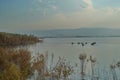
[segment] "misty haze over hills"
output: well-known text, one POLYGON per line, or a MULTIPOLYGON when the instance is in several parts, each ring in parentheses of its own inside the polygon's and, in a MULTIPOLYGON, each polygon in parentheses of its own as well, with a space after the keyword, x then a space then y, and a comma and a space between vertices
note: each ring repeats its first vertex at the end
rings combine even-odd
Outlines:
POLYGON ((109 36, 114 37, 119 37, 120 35, 120 29, 116 29, 102 28, 81 28, 79 29, 62 29, 48 30, 42 30, 30 31, 30 33, 32 33, 40 37, 45 38, 52 38, 67 37, 111 37, 109 36))

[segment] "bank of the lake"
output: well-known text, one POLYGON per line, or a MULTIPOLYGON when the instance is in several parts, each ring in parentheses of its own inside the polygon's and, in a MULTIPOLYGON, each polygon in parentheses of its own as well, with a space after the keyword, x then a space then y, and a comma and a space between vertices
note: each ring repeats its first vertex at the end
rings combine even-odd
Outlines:
POLYGON ((17 34, 2 32, 0 32, 0 47, 10 47, 23 45, 34 44, 38 42, 42 42, 42 39, 40 39, 37 37, 33 35, 21 34, 17 34))

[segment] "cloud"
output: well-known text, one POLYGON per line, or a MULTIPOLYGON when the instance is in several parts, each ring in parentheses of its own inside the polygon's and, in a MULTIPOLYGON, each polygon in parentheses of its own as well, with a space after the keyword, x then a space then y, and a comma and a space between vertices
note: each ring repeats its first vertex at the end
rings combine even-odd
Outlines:
POLYGON ((39 23, 37 27, 38 29, 42 27, 44 29, 54 29, 69 28, 74 28, 89 27, 100 27, 115 28, 120 28, 120 24, 119 20, 120 22, 119 16, 120 18, 120 8, 116 8, 108 7, 99 9, 95 9, 93 6, 93 4, 91 0, 83 0, 86 5, 86 8, 84 8, 81 10, 76 12, 68 13, 70 14, 63 13, 59 13, 53 16, 52 15, 50 19, 50 16, 49 19, 46 19, 39 23), (38 26, 41 25, 40 27, 38 26))
POLYGON ((53 11, 54 10, 58 10, 58 7, 53 5, 52 6, 53 11))
POLYGON ((94 8, 91 0, 84 0, 82 1, 86 4, 86 8, 92 10, 94 10, 94 8))
MULTIPOLYGON (((29 18, 32 20, 27 22, 26 21, 22 22, 18 21, 19 22, 15 22, 12 24, 8 24, 9 26, 13 26, 15 27, 14 29, 17 30, 18 28, 18 30, 22 29, 27 30, 32 29, 30 30, 38 29, 36 30, 43 29, 62 29, 69 28, 73 29, 74 28, 93 27, 97 27, 114 28, 120 28, 120 8, 116 7, 118 8, 109 7, 108 5, 108 7, 100 8, 98 9, 93 6, 94 5, 92 1, 94 0, 83 0, 83 1, 85 5, 86 6, 82 8, 81 7, 79 11, 75 11, 68 13, 63 12, 65 11, 59 11, 56 13, 53 12, 53 15, 49 14, 49 11, 55 11, 60 9, 60 6, 53 4, 49 6, 49 10, 48 7, 48 6, 44 8, 39 6, 38 7, 43 8, 39 10, 42 10, 37 12, 37 19, 29 18), (41 17, 41 15, 39 12, 43 13, 42 14, 42 17, 45 16, 47 17, 44 18, 39 18, 39 13, 40 15, 41 17), (17 27, 15 26, 19 26, 19 28, 18 27, 16 28, 17 27), (23 26, 22 28, 20 27, 23 26)), ((14 28, 8 28, 12 30, 14 30, 12 29, 14 28)), ((42 2, 44 1, 42 0, 41 0, 42 2)), ((4 26, 7 26, 7 23, 6 25, 4 26)))
POLYGON ((41 3, 44 1, 41 0, 37 0, 41 3))

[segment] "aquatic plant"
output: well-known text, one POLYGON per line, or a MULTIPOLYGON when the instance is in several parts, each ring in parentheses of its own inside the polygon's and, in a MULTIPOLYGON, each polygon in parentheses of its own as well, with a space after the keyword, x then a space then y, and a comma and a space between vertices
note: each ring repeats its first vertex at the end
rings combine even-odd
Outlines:
POLYGON ((115 72, 116 66, 115 64, 111 64, 110 67, 112 73, 113 79, 114 80, 118 80, 117 77, 116 70, 115 72))
POLYGON ((59 57, 59 59, 56 65, 53 69, 54 74, 53 72, 53 78, 57 78, 58 80, 61 79, 68 80, 69 78, 68 77, 74 72, 73 67, 69 64, 71 63, 66 62, 66 59, 64 58, 59 57))
POLYGON ((94 67, 96 62, 96 58, 92 56, 90 56, 91 65, 92 75, 92 76, 91 80, 94 80, 95 76, 94 78, 94 67))
POLYGON ((23 80, 21 78, 21 74, 20 70, 16 65, 11 63, 12 64, 8 64, 8 65, 4 71, 0 74, 0 80, 23 80))
POLYGON ((31 61, 31 56, 29 51, 24 49, 15 50, 13 49, 4 48, 0 48, 0 76, 1 74, 0 80, 13 80, 10 78, 13 77, 17 77, 17 78, 14 79, 19 80, 18 77, 18 75, 20 72, 19 78, 20 76, 20 80, 25 80, 30 76, 32 75, 31 64, 30 59, 31 61), (7 79, 2 78, 5 76, 3 75, 8 76, 11 74, 7 74, 10 73, 14 75, 11 75, 11 77, 7 77, 7 79), (15 74, 17 73, 18 71, 18 74, 15 74), (12 72, 13 71, 15 72, 12 72))
POLYGON ((80 54, 79 58, 81 62, 81 79, 84 80, 85 73, 84 69, 85 71, 85 60, 87 57, 87 55, 85 54, 80 54))

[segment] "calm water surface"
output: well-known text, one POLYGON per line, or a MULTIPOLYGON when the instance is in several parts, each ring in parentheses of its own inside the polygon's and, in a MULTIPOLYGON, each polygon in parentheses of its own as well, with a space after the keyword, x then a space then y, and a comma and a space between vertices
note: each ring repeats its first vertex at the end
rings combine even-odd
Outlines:
POLYGON ((72 63, 79 63, 79 58, 78 58, 80 53, 85 53, 89 55, 92 55, 96 57, 98 63, 101 64, 107 65, 112 64, 112 63, 120 60, 120 37, 97 37, 88 38, 84 37, 86 38, 45 38, 43 43, 38 43, 35 45, 30 46, 29 48, 30 50, 33 54, 34 55, 39 52, 40 53, 44 53, 48 52, 48 53, 50 57, 53 52, 55 56, 54 61, 58 60, 59 55, 60 56, 63 57, 63 56, 67 58, 67 60, 71 62, 72 63), (79 42, 85 42, 89 43, 87 44, 83 47, 79 44, 76 44, 79 42), (93 47, 91 44, 92 42, 96 42, 96 43, 93 47), (74 44, 71 43, 73 42, 74 44))

